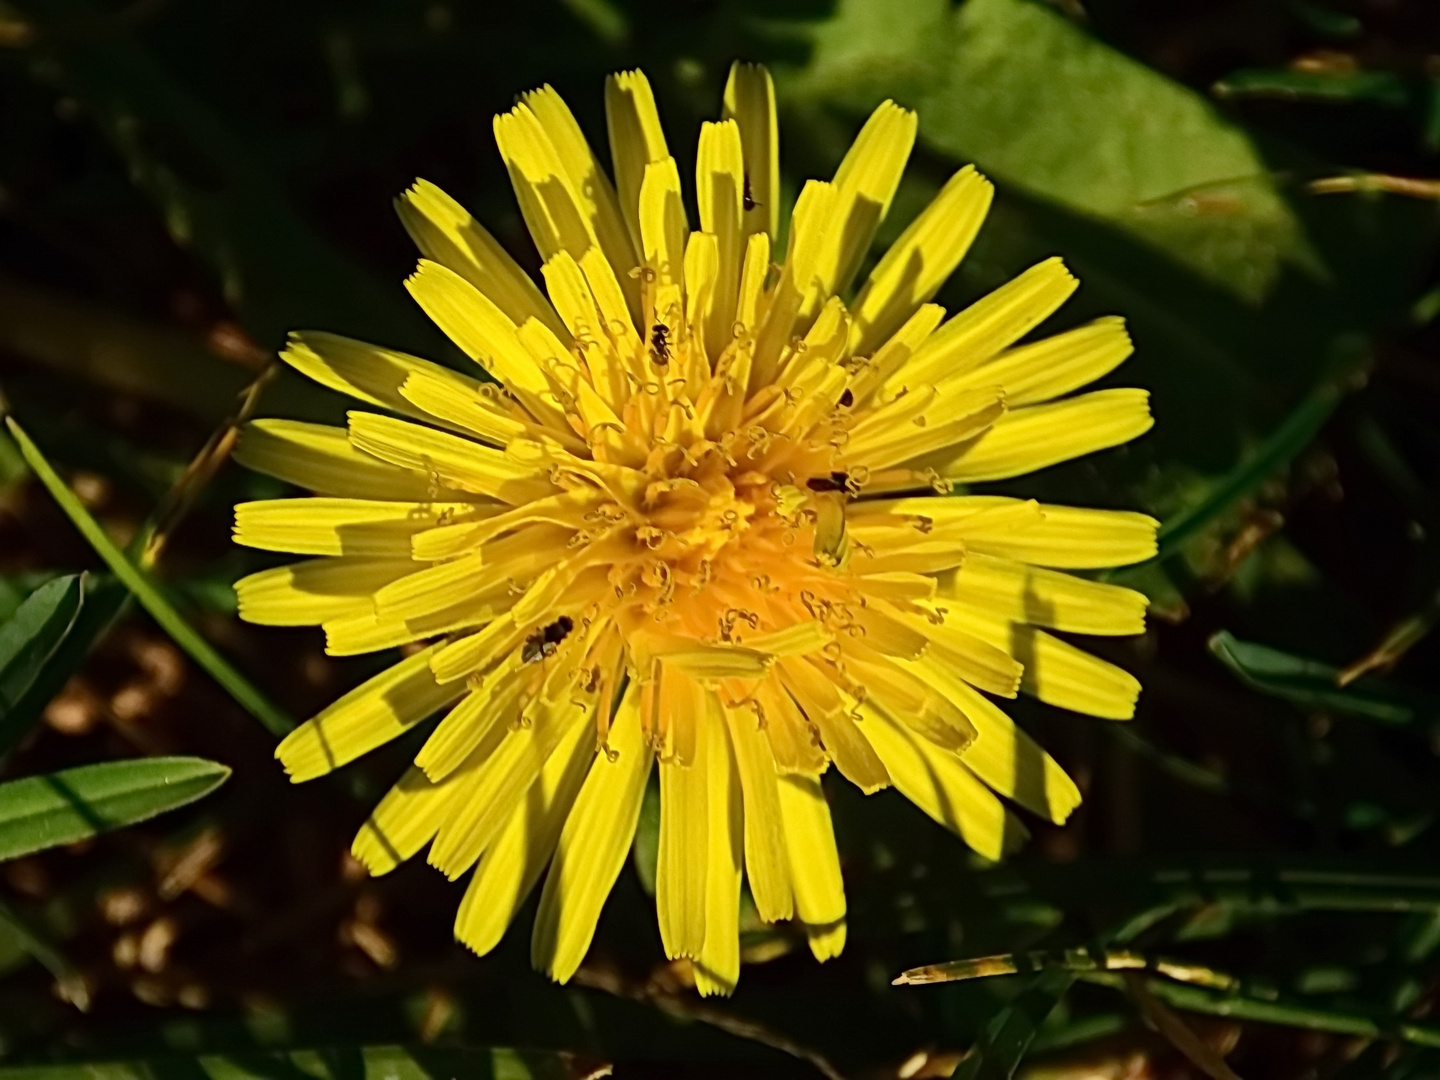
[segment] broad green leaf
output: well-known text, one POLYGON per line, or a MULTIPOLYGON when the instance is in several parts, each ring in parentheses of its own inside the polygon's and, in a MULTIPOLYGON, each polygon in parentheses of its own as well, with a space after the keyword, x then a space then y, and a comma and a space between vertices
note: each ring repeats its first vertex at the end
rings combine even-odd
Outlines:
POLYGON ((1343 687, 1337 684, 1341 669, 1263 645, 1238 640, 1227 631, 1219 631, 1209 641, 1210 652, 1249 687, 1270 696, 1281 698, 1305 709, 1341 712, 1392 726, 1423 725, 1426 731, 1440 719, 1440 699, 1422 692, 1405 688, 1383 678, 1363 677, 1343 687))
POLYGON ((351 1046, 326 1049, 200 1055, 85 1064, 0 1067, 0 1080, 154 1080, 158 1077, 181 1076, 198 1080, 271 1080, 282 1077, 298 1080, 495 1080, 598 1080, 611 1074, 610 1066, 584 1061, 563 1053, 493 1049, 436 1049, 425 1047, 351 1046))
POLYGON ((22 700, 42 669, 54 656, 78 619, 84 600, 85 585, 82 576, 73 575, 53 580, 34 591, 7 621, 0 625, 0 756, 9 750, 27 730, 12 720, 16 705, 22 700))
POLYGON ((816 28, 813 60, 789 85, 799 96, 869 107, 891 93, 919 112, 921 138, 935 150, 976 165, 1000 182, 1115 226, 1189 267, 1212 285, 1251 302, 1264 298, 1287 261, 1316 274, 1321 269, 1300 222, 1270 178, 1270 168, 1247 135, 1199 95, 1108 46, 1050 6, 1028 0, 969 0, 957 8, 945 0, 899 5, 882 0, 842 0, 835 19, 816 28), (1203 191, 1231 201, 1226 214, 1199 213, 1183 196, 1203 191))
POLYGON ((231 773, 227 767, 211 761, 187 757, 164 757, 99 763, 0 784, 0 861, 85 839, 99 833, 144 820, 194 801, 216 789, 231 773))
POLYGON ((141 605, 184 651, 272 734, 283 735, 295 726, 294 721, 226 661, 179 613, 150 579, 128 559, 65 483, 13 418, 7 417, 6 422, 25 459, 62 509, 119 580, 127 586, 141 605))

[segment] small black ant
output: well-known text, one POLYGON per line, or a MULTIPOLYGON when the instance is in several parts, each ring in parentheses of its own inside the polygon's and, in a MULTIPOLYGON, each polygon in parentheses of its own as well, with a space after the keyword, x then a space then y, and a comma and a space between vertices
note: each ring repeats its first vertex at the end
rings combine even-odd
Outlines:
POLYGON ((852 406, 854 402, 854 396, 851 389, 846 388, 843 392, 838 401, 838 406, 842 408, 848 408, 852 406))
POLYGON ((742 201, 743 207, 746 212, 752 211, 762 204, 757 203, 753 197, 750 177, 747 172, 743 177, 743 186, 742 201))
POLYGON ((522 662, 528 664, 554 655, 560 644, 573 629, 574 623, 570 617, 562 615, 551 623, 531 633, 524 642, 521 653, 522 662))
POLYGON ((846 472, 834 471, 827 477, 812 477, 806 481, 806 487, 815 492, 837 492, 853 496, 859 493, 859 488, 846 472))
POLYGON ((666 367, 671 357, 671 351, 669 337, 669 328, 666 324, 658 322, 653 325, 651 333, 650 348, 652 360, 657 366, 666 367))

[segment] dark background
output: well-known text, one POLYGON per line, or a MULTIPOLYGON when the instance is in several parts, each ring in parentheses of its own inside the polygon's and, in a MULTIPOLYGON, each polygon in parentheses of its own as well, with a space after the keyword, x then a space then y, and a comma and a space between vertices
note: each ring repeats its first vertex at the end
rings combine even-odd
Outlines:
MULTIPOLYGON (((0 867, 0 1079, 11 1064, 82 1060, 132 1062, 91 1076, 586 1076, 585 1061, 489 1053, 487 1046, 569 1051, 637 1077, 941 1076, 979 1039, 971 1074, 1051 1077, 1202 1077, 1219 1059, 1243 1077, 1435 1076, 1440 935, 1440 653, 1427 633, 1440 611, 1437 214, 1440 178, 1440 12, 1432 0, 1054 0, 559 0, 528 3, 16 0, 0 10, 0 398, 120 543, 161 530, 169 542, 151 570, 178 609, 289 714, 302 718, 388 659, 327 660, 318 633, 241 626, 228 584, 261 561, 228 545, 229 506, 279 489, 230 465, 191 483, 184 473, 292 328, 330 329, 461 364, 399 288, 416 255, 388 204, 417 175, 461 200, 531 270, 536 266, 490 133, 490 118, 533 85, 554 84, 603 153, 603 76, 636 65, 650 75, 683 177, 733 58, 769 63, 778 81, 785 193, 833 170, 867 112, 887 96, 920 111, 920 142, 877 251, 963 162, 997 181, 996 207, 967 263, 939 297, 951 310, 1046 256, 1062 253, 1084 284, 1047 332, 1111 311, 1130 318, 1138 354, 1108 382, 1151 388, 1157 428, 1135 444, 1010 485, 1060 501, 1143 508, 1167 522, 1159 560, 1112 576, 1152 596, 1152 631, 1096 646, 1145 683, 1138 720, 1121 725, 1022 705, 1016 713, 1081 783, 1088 801, 1064 830, 1032 822, 1033 843, 1003 867, 983 864, 897 796, 830 788, 852 910, 847 952, 821 968, 790 929, 746 923, 747 967, 734 999, 701 1003, 663 959, 645 882, 656 827, 651 807, 577 987, 557 989, 528 969, 528 908, 496 954, 478 961, 449 939, 459 891, 421 863, 370 882, 345 857, 351 835, 414 746, 390 747, 328 780, 292 789, 271 757, 273 738, 145 616, 125 610, 51 661, 55 697, 37 706, 5 777, 157 752, 204 755, 236 770, 219 795, 159 821, 0 867), (1125 946, 1152 965, 1141 977, 1046 972, 935 987, 890 987, 907 966, 986 954, 1125 946), (1165 977, 1156 958, 1178 959, 1240 980, 1219 992, 1165 977), (1375 670, 1342 688, 1337 676, 1356 663, 1375 670), (369 1046, 406 1045, 397 1066, 369 1046)), ((0 442, 0 619, 51 576, 102 565, 6 442, 0 442)), ((338 417, 341 400, 285 376, 263 387, 258 414, 338 417)), ((96 612, 122 595, 102 572, 88 579, 96 612)))

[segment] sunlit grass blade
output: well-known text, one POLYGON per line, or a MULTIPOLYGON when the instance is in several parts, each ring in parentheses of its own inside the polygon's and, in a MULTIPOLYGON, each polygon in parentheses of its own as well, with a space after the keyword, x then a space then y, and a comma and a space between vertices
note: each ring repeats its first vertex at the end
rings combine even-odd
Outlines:
POLYGON ((17 712, 16 708, 34 684, 43 668, 51 661, 78 620, 84 602, 85 584, 82 576, 72 575, 55 579, 32 592, 11 617, 0 626, 0 757, 13 747, 25 733, 32 717, 17 712))
POLYGON ((229 768, 214 762, 192 757, 166 757, 97 763, 0 784, 0 861, 85 839, 105 831, 142 821, 199 799, 217 788, 230 774, 229 768))
POLYGON ((9 429, 27 462, 65 513, 115 575, 133 593, 140 604, 186 653, 272 734, 279 736, 293 729, 296 723, 242 675, 181 616, 150 579, 127 558, 56 472, 33 442, 13 418, 6 418, 9 429))

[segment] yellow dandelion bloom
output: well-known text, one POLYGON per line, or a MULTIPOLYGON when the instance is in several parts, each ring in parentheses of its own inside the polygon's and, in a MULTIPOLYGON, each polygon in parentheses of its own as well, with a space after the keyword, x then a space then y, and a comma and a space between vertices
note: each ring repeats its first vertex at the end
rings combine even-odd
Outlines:
POLYGON ((1069 297, 1077 281, 1053 258, 951 317, 930 300, 964 255, 986 215, 993 188, 972 167, 959 170, 857 287, 854 280, 895 192, 916 134, 916 115, 887 101, 869 119, 832 180, 803 185, 782 252, 774 249, 780 204, 774 88, 764 68, 734 66, 720 120, 702 125, 694 181, 700 228, 692 231, 650 87, 638 71, 613 76, 605 89, 613 183, 558 94, 542 87, 494 122, 496 139, 543 264, 543 291, 455 201, 421 180, 402 196, 398 211, 424 257, 406 286, 428 315, 494 382, 330 333, 295 334, 283 356, 297 370, 362 402, 344 429, 275 419, 250 423, 237 452, 242 463, 315 493, 237 507, 237 542, 308 557, 238 582, 241 616, 259 624, 321 626, 335 656, 425 643, 289 735, 277 754, 295 781, 324 775, 445 710, 411 767, 371 814, 353 852, 376 875, 421 852, 450 879, 471 874, 454 932, 478 954, 491 949, 543 874, 532 958, 560 982, 577 970, 630 846, 650 773, 660 772, 657 920, 667 956, 691 958, 702 993, 730 992, 739 974, 738 918, 742 870, 762 920, 798 919, 822 961, 844 946, 846 902, 822 776, 830 765, 867 794, 891 785, 984 856, 998 858, 1023 832, 1002 798, 1058 823, 1079 803, 1076 785, 993 701, 1025 691, 1050 704, 1106 718, 1132 715, 1138 682, 1049 632, 1128 635, 1143 629, 1143 596, 1063 572, 1136 563, 1155 552, 1155 522, 1146 516, 952 492, 954 485, 1007 478, 1128 441, 1152 425, 1143 390, 1071 393, 1119 365, 1132 350, 1123 322, 1109 317, 1034 343, 1016 344, 1069 297))

